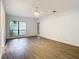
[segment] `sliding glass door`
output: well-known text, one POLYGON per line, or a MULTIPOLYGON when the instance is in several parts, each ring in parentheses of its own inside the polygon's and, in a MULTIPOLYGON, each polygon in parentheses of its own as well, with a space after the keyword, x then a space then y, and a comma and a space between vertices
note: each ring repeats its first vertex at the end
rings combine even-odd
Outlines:
POLYGON ((10 27, 10 31, 9 29, 10 36, 16 36, 25 35, 26 33, 26 23, 21 21, 10 21, 9 25, 10 27))
POLYGON ((19 32, 18 30, 19 35, 25 35, 26 33, 26 23, 24 22, 19 22, 19 32))
POLYGON ((18 34, 18 22, 16 21, 10 21, 9 26, 10 24, 10 29, 9 30, 10 36, 17 36, 18 34))

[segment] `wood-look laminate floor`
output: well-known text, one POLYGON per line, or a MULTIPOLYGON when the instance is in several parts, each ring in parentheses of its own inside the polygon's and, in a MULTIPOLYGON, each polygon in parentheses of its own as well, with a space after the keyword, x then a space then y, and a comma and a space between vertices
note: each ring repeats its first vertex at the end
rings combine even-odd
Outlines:
POLYGON ((2 59, 79 59, 79 47, 77 47, 65 44, 51 40, 50 40, 43 38, 32 37, 28 38, 23 38, 10 40, 7 42, 5 52, 2 57, 2 59))

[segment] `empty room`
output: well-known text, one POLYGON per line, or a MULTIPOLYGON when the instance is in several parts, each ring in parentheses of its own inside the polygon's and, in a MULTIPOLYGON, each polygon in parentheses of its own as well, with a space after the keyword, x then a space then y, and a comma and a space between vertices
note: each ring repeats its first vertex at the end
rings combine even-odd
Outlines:
POLYGON ((79 59, 79 0, 0 0, 0 59, 79 59))

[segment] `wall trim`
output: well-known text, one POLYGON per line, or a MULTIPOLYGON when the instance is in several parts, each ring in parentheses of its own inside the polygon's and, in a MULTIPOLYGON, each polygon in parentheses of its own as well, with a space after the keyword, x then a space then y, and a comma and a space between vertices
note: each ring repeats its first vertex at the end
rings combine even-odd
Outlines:
POLYGON ((64 44, 69 45, 74 47, 78 47, 79 49, 79 46, 70 44, 68 43, 63 42, 55 40, 54 39, 56 38, 52 39, 46 37, 40 36, 42 38, 54 41, 64 44))
POLYGON ((37 35, 31 35, 33 36, 29 36, 17 37, 10 37, 6 38, 6 40, 13 39, 25 38, 33 37, 37 37, 37 35))

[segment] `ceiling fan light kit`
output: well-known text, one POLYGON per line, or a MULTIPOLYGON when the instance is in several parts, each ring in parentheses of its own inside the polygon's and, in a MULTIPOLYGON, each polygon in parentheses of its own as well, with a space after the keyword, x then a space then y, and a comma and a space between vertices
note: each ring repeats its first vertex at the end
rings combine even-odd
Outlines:
POLYGON ((39 16, 41 14, 37 11, 35 11, 34 14, 35 16, 39 16))

